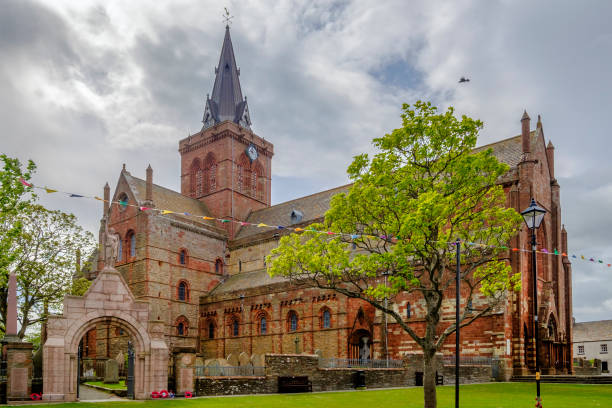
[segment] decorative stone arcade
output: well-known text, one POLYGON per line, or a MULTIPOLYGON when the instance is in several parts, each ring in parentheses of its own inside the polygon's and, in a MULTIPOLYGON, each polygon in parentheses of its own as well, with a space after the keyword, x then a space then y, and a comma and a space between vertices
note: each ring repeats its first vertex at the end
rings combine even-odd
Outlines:
POLYGON ((110 323, 119 326, 128 332, 134 344, 135 358, 135 399, 149 399, 152 391, 166 389, 168 376, 168 349, 163 338, 164 325, 162 321, 149 321, 148 303, 135 300, 121 274, 113 268, 104 268, 83 297, 66 295, 64 301, 63 315, 50 315, 47 324, 47 339, 43 347, 43 399, 54 401, 77 401, 78 373, 78 348, 80 340, 86 332, 102 322, 110 323))

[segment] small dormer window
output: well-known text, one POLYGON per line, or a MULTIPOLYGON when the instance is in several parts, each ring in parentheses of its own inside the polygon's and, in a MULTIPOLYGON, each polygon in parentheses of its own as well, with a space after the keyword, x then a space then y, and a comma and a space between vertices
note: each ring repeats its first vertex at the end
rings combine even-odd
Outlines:
POLYGON ((303 217, 303 213, 301 211, 293 209, 290 216, 291 218, 291 222, 292 224, 296 224, 302 221, 303 217))

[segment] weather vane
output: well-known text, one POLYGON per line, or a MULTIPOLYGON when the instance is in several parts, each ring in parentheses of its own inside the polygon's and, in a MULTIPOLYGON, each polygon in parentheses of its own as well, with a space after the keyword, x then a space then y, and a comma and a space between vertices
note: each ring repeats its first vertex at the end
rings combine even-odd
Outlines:
POLYGON ((235 16, 231 16, 229 10, 226 8, 228 7, 224 7, 225 12, 223 15, 223 19, 225 24, 229 27, 231 24, 231 19, 235 16))

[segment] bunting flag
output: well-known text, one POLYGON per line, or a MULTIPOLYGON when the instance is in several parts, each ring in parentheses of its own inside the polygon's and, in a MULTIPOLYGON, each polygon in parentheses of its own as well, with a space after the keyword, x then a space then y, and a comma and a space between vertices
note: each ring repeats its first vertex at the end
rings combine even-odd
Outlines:
MULTIPOLYGON (((346 233, 331 231, 317 230, 313 227, 290 227, 279 225, 270 225, 263 223, 256 224, 243 221, 231 220, 199 215, 194 215, 190 213, 163 209, 159 209, 131 204, 127 201, 120 200, 116 201, 110 200, 106 200, 100 197, 64 192, 60 190, 47 187, 40 187, 28 182, 21 177, 17 180, 24 186, 42 190, 49 194, 56 193, 62 193, 71 198, 88 198, 93 199, 111 204, 117 204, 123 207, 134 207, 142 211, 154 211, 162 215, 174 214, 214 221, 222 223, 236 223, 243 227, 282 229, 295 232, 309 232, 331 236, 343 237, 353 241, 360 239, 390 241, 394 243, 403 239, 398 236, 346 233)), ((596 263, 612 268, 612 263, 606 263, 602 260, 580 254, 579 257, 575 254, 570 255, 555 248, 552 251, 545 248, 534 251, 542 255, 569 257, 575 260, 580 259, 586 262, 596 263)), ((513 252, 518 252, 531 253, 532 249, 526 249, 504 246, 493 246, 479 243, 464 241, 460 241, 463 245, 486 248, 506 250, 513 252)), ((456 245, 455 241, 450 242, 438 242, 441 244, 456 245)))

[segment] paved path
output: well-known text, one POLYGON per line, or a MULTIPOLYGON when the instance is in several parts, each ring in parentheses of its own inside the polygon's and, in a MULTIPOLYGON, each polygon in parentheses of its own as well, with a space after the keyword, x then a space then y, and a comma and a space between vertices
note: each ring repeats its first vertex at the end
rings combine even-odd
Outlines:
POLYGON ((123 399, 111 393, 107 393, 85 385, 81 384, 79 390, 79 400, 83 401, 88 400, 86 401, 97 400, 121 400, 123 399))

